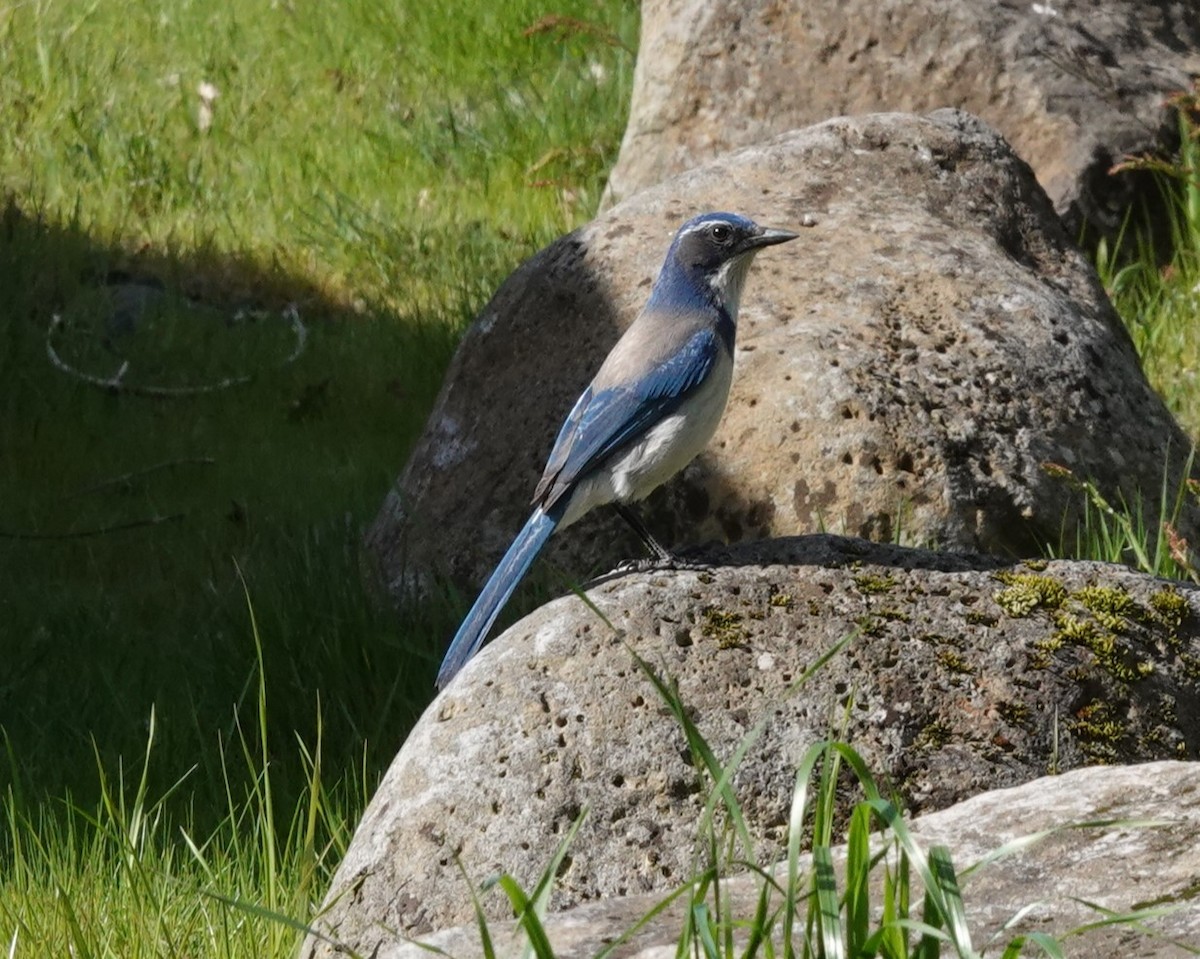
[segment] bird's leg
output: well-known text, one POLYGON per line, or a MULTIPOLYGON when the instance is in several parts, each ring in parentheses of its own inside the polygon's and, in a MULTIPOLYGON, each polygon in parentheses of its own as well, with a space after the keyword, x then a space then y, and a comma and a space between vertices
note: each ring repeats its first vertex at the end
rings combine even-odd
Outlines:
POLYGON ((682 559, 658 541, 649 530, 635 509, 623 503, 614 503, 616 509, 638 536, 653 555, 651 559, 628 561, 619 565, 618 569, 623 571, 676 570, 699 569, 707 568, 706 564, 682 559))
POLYGON ((676 558, 673 553, 659 542, 653 535, 634 509, 623 503, 615 503, 616 508, 619 513, 631 527, 651 553, 653 553, 657 562, 663 564, 671 564, 675 562, 676 558))

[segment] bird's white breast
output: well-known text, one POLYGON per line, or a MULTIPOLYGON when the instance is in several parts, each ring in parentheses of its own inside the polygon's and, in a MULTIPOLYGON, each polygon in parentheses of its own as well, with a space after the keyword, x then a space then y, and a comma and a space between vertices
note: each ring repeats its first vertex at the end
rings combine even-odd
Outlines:
POLYGON ((703 450, 717 429, 727 402, 733 371, 733 358, 721 350, 713 368, 702 384, 687 397, 676 411, 647 430, 643 437, 579 484, 564 515, 560 528, 573 522, 594 507, 615 501, 628 502, 640 500, 682 469, 703 450))

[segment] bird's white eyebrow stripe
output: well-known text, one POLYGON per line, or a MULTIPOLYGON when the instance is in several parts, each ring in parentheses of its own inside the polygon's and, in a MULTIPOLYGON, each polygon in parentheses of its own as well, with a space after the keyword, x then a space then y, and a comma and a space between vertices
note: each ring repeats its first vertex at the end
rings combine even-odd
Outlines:
POLYGON ((689 236, 695 234, 704 232, 715 225, 723 225, 732 228, 732 224, 725 220, 714 219, 710 220, 704 220, 681 232, 680 236, 689 236))

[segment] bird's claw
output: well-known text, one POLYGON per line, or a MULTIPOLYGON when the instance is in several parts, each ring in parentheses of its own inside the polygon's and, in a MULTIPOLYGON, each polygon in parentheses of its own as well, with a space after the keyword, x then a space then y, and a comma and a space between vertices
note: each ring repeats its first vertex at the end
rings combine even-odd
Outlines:
POLYGON ((673 555, 665 557, 653 557, 625 560, 614 567, 614 572, 625 573, 663 572, 672 571, 705 571, 713 569, 713 564, 695 559, 687 559, 673 555))
POLYGON ((641 559, 630 559, 622 561, 615 566, 613 571, 619 573, 629 573, 646 572, 658 568, 661 560, 654 558, 643 558, 641 559))

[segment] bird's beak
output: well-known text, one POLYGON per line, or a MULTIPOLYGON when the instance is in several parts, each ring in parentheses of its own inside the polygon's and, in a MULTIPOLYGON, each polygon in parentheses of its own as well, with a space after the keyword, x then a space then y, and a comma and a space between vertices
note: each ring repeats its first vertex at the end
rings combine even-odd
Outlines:
POLYGON ((784 230, 763 227, 758 234, 750 239, 747 245, 754 249, 782 243, 795 239, 800 234, 784 230))

